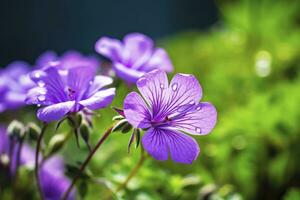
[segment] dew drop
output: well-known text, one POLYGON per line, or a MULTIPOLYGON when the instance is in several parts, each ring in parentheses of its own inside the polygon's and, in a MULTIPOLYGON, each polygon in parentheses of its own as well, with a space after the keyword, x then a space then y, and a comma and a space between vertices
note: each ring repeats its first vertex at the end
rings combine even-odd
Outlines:
POLYGON ((41 104, 37 104, 37 107, 41 107, 41 104))
POLYGON ((40 95, 37 97, 39 101, 45 101, 46 98, 45 95, 40 95))
POLYGON ((162 84, 160 84, 160 88, 163 89, 164 87, 164 85, 162 84))
POLYGON ((35 72, 34 74, 34 78, 38 78, 37 79, 41 77, 39 76, 41 76, 39 72, 35 72))
POLYGON ((41 90, 39 93, 43 95, 47 94, 46 93, 46 90, 41 90))
POLYGON ((176 83, 172 84, 172 90, 175 91, 177 90, 178 86, 178 85, 179 84, 176 83))
POLYGON ((38 86, 40 87, 44 87, 45 85, 45 83, 44 82, 40 80, 40 81, 37 82, 38 86))
POLYGON ((137 82, 137 86, 140 87, 142 87, 146 85, 147 81, 147 79, 145 78, 140 78, 137 82))
POLYGON ((198 106, 196 109, 197 111, 201 110, 201 106, 198 106))
POLYGON ((201 129, 199 127, 195 127, 197 128, 195 129, 197 133, 201 133, 201 129))
POLYGON ((195 101, 193 100, 188 103, 192 105, 195 104, 195 101))
POLYGON ((93 83, 93 81, 90 81, 89 84, 92 85, 93 83))

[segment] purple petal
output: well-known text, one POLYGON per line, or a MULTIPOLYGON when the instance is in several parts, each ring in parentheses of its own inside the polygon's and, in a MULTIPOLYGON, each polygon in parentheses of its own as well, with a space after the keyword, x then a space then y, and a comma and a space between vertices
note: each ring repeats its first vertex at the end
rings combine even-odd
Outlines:
POLYGON ((157 48, 151 57, 149 61, 145 64, 144 65, 140 70, 147 71, 147 72, 152 70, 154 69, 158 69, 162 70, 166 72, 172 72, 173 70, 173 66, 169 57, 167 53, 164 49, 160 48, 157 48))
POLYGON ((87 93, 92 94, 96 92, 104 87, 109 85, 113 83, 113 79, 112 78, 107 76, 97 75, 94 79, 91 86, 90 85, 89 92, 87 93))
POLYGON ((168 153, 170 152, 171 159, 176 162, 187 164, 191 164, 197 157, 200 151, 199 147, 197 143, 193 138, 186 135, 177 131, 168 129, 161 129, 155 128, 157 129, 149 129, 145 134, 142 139, 143 146, 149 154, 153 156, 156 160, 168 160, 168 153))
POLYGON ((193 75, 185 74, 176 74, 171 81, 168 91, 168 96, 165 101, 165 103, 162 109, 161 108, 159 114, 162 116, 168 116, 173 114, 176 113, 183 108, 193 106, 201 99, 202 95, 202 90, 200 85, 198 81, 193 75))
POLYGON ((60 64, 60 69, 62 69, 66 70, 71 69, 75 67, 89 67, 92 69, 90 70, 96 71, 100 64, 98 60, 94 57, 90 56, 84 56, 78 52, 76 51, 69 51, 65 53, 64 54, 60 59, 61 65, 60 64))
POLYGON ((97 92, 87 99, 83 100, 82 99, 79 103, 83 106, 86 107, 91 110, 95 110, 106 107, 107 106, 111 103, 115 95, 115 88, 111 88, 109 89, 101 90, 97 92))
POLYGON ((183 115, 175 116, 171 122, 171 126, 179 130, 192 134, 199 135, 199 134, 204 135, 209 133, 214 127, 216 123, 217 117, 217 112, 215 108, 212 104, 205 102, 204 103, 200 103, 194 106, 193 107, 192 109, 187 112, 182 114, 183 115))
POLYGON ((35 71, 31 74, 32 80, 34 80, 39 86, 44 87, 45 87, 47 92, 45 96, 47 100, 53 103, 57 103, 66 101, 68 98, 65 92, 65 85, 56 67, 50 67, 43 71, 39 70, 35 71))
POLYGON ((36 68, 40 68, 44 67, 47 63, 52 62, 57 60, 58 58, 56 53, 52 51, 47 51, 45 52, 37 58, 36 63, 36 68))
POLYGON ((144 72, 139 71, 134 69, 131 69, 127 67, 120 63, 114 63, 113 66, 113 68, 118 77, 119 77, 126 81, 130 83, 136 83, 136 82, 140 77, 144 75, 144 72))
POLYGON ((122 60, 124 64, 130 68, 138 69, 141 65, 148 61, 152 54, 153 50, 153 43, 152 39, 151 39, 145 35, 138 33, 132 33, 125 36, 123 41, 124 43, 124 51, 122 56, 122 60))
POLYGON ((75 102, 73 101, 68 101, 66 102, 54 104, 40 109, 39 109, 37 113, 37 117, 42 121, 45 122, 49 122, 61 119, 62 118, 69 112, 70 112, 73 107, 75 104, 75 102))
POLYGON ((102 37, 96 42, 95 49, 98 53, 108 58, 113 61, 120 61, 121 57, 122 47, 122 45, 120 41, 116 39, 112 39, 107 37, 102 37))
POLYGON ((58 175, 64 175, 64 161, 62 156, 56 155, 57 156, 53 156, 48 159, 47 160, 43 165, 43 170, 44 170, 51 174, 58 175))
POLYGON ((148 73, 147 73, 137 81, 137 86, 142 95, 148 104, 152 109, 153 115, 154 117, 161 110, 164 105, 164 103, 168 94, 168 81, 166 73, 160 70, 154 70, 148 73))
POLYGON ((125 116, 129 123, 133 125, 136 128, 148 128, 150 125, 150 113, 147 107, 147 106, 142 98, 139 94, 135 92, 130 92, 126 97, 124 101, 124 112, 125 116))
POLYGON ((68 82, 69 98, 77 101, 81 99, 87 90, 90 84, 94 77, 96 72, 88 67, 75 67, 68 70, 68 82))

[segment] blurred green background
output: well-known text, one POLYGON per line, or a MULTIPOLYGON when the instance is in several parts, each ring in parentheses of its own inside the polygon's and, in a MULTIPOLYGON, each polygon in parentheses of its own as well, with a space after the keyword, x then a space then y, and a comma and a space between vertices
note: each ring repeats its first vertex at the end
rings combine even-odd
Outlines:
MULTIPOLYGON (((126 189, 116 194, 115 199, 160 200, 174 200, 178 199, 187 200, 195 199, 204 200, 224 200, 259 199, 274 200, 278 199, 289 200, 300 200, 300 75, 300 1, 243 0, 241 1, 217 1, 220 17, 219 22, 207 30, 199 31, 184 31, 165 38, 159 41, 160 46, 165 47, 169 53, 175 67, 175 73, 192 73, 199 79, 204 91, 204 100, 212 102, 218 109, 218 121, 216 127, 210 135, 195 137, 199 143, 201 150, 199 158, 191 165, 184 165, 171 162, 160 162, 151 158, 146 161, 136 176, 131 180, 126 189)), ((88 172, 94 178, 79 182, 80 193, 87 199, 99 199, 110 190, 114 190, 126 177, 138 160, 139 150, 132 149, 131 153, 127 155, 127 145, 130 135, 116 132, 112 135, 95 156, 90 165, 88 172)), ((100 116, 94 118, 94 128, 91 141, 94 145, 100 136, 112 123, 111 119, 115 114, 110 107, 99 112, 100 116)), ((87 153, 87 148, 77 149, 74 141, 69 141, 63 150, 67 163, 72 164, 84 159, 87 153)), ((122 100, 131 89, 121 84, 117 91, 117 96, 113 102, 114 106, 122 107, 122 100)))

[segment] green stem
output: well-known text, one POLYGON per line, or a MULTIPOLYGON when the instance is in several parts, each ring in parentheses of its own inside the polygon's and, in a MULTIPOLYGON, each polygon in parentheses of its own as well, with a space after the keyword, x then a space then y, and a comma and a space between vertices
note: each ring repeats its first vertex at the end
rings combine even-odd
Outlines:
POLYGON ((36 150, 35 155, 35 170, 34 168, 36 182, 38 191, 40 196, 42 200, 44 199, 43 196, 43 195, 40 184, 39 175, 39 154, 42 140, 46 130, 47 126, 47 125, 48 124, 44 123, 40 134, 38 138, 36 150))
MULTIPOLYGON (((141 146, 141 155, 139 160, 135 166, 131 171, 123 183, 118 186, 115 192, 116 193, 126 188, 130 180, 136 175, 143 164, 147 157, 144 152, 144 150, 141 146)), ((111 199, 112 194, 111 190, 110 192, 104 199, 106 200, 111 199)))
POLYGON ((109 128, 104 134, 93 149, 90 152, 86 159, 82 164, 77 175, 73 178, 72 182, 65 193, 64 194, 62 198, 62 200, 66 200, 68 197, 73 188, 88 164, 94 155, 101 145, 107 138, 110 134, 112 130, 113 126, 109 128))

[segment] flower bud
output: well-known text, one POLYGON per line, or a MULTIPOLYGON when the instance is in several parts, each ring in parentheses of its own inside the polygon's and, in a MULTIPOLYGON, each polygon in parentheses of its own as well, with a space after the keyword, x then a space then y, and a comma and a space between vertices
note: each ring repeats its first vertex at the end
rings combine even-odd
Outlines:
POLYGON ((39 136, 41 131, 40 127, 35 124, 31 122, 29 124, 28 122, 27 128, 27 132, 29 135, 30 139, 35 140, 37 140, 39 136))
POLYGON ((121 120, 113 127, 112 132, 116 132, 117 131, 122 130, 125 125, 128 124, 127 119, 122 119, 124 120, 121 120))
POLYGON ((13 120, 8 126, 7 131, 11 139, 12 138, 19 139, 23 137, 25 133, 24 130, 24 125, 20 122, 16 120, 13 120))
POLYGON ((58 134, 54 135, 51 139, 49 143, 49 154, 53 154, 60 150, 63 146, 64 143, 66 139, 66 136, 63 134, 58 134))
POLYGON ((121 132, 125 134, 126 133, 127 133, 132 129, 132 125, 128 123, 126 123, 122 129, 122 131, 121 132))
POLYGON ((140 129, 134 129, 135 137, 135 139, 136 143, 135 148, 139 148, 138 147, 140 143, 140 129))
POLYGON ((89 124, 86 122, 84 120, 80 127, 80 132, 81 136, 86 143, 88 143, 90 134, 91 134, 91 130, 89 124))
POLYGON ((9 157, 7 154, 1 154, 0 157, 0 164, 4 166, 8 166, 9 162, 10 162, 9 157))
POLYGON ((117 115, 113 117, 112 120, 114 121, 118 121, 123 119, 125 118, 121 115, 117 115))

